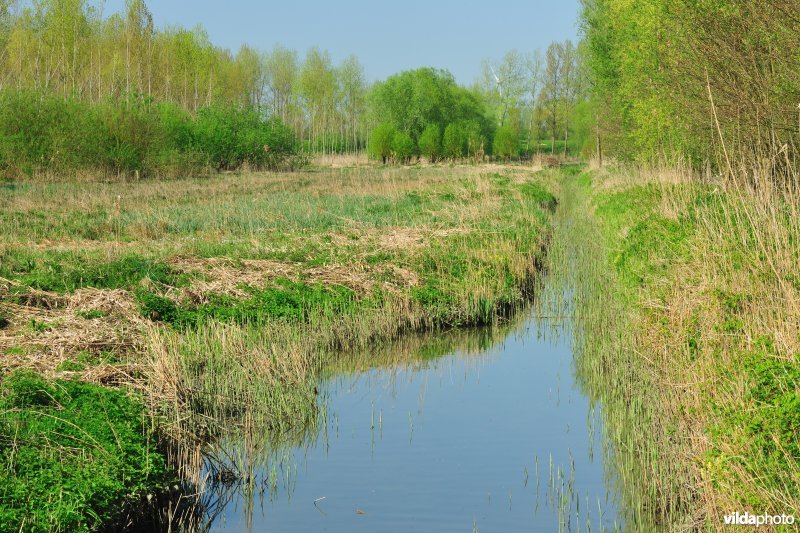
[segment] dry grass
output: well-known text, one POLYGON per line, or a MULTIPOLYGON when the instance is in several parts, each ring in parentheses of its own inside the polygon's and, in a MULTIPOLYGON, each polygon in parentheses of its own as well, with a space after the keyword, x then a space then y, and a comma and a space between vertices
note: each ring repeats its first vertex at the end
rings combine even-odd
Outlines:
MULTIPOLYGON (((366 353, 406 332, 501 319, 526 301, 548 231, 548 212, 522 191, 534 178, 531 166, 462 166, 397 167, 331 167, 291 173, 228 174, 218 177, 159 182, 109 183, 26 183, 0 191, 0 274, 11 272, 0 283, 0 315, 10 317, 10 325, 0 330, 0 362, 5 370, 25 367, 49 376, 67 376, 107 384, 125 383, 141 392, 175 446, 174 455, 188 476, 196 472, 207 445, 225 429, 267 428, 270 434, 299 439, 316 424, 314 378, 340 352, 366 353), (257 323, 211 320, 172 326, 152 321, 161 315, 142 316, 141 292, 165 297, 184 309, 217 304, 223 296, 242 303, 256 290, 278 290, 286 280, 315 287, 345 290, 353 296, 352 309, 337 314, 314 308, 301 320, 258 315, 257 323), (117 287, 39 290, 32 287, 85 278, 83 267, 114 264, 132 254, 141 260, 136 268, 160 265, 171 273, 167 278, 116 277, 117 287), (29 268, 15 279, 15 268, 29 268)), ((115 274, 107 268, 87 271, 98 284, 115 274)))
MULTIPOLYGON (((94 355, 113 353, 121 357, 142 351, 145 320, 140 314, 133 297, 127 291, 85 288, 68 295, 28 289, 20 303, 3 302, 2 307, 9 320, 8 326, 0 330, 0 353, 4 354, 2 364, 5 369, 30 368, 44 375, 78 376, 87 381, 100 382, 118 381, 110 374, 133 373, 133 368, 128 371, 121 365, 114 372, 106 364, 101 372, 95 366, 85 371, 60 371, 59 367, 66 362, 72 361, 76 354, 84 353, 94 355)), ((0 297, 4 286, 9 287, 13 282, 0 278, 0 297)))
POLYGON ((600 173, 598 190, 604 194, 648 183, 659 188, 661 200, 653 216, 691 226, 686 256, 663 256, 653 252, 646 259, 650 265, 664 264, 667 268, 645 282, 635 297, 640 309, 632 323, 634 359, 639 379, 649 384, 644 400, 647 414, 639 446, 650 450, 638 458, 645 464, 645 485, 651 485, 655 503, 648 512, 658 513, 677 500, 690 515, 688 522, 679 522, 674 526, 684 529, 703 529, 707 524, 721 523, 723 515, 734 511, 777 514, 790 513, 800 508, 800 469, 797 456, 785 446, 793 444, 796 451, 799 435, 779 435, 775 429, 746 429, 748 417, 758 421, 761 410, 774 408, 753 399, 759 378, 780 379, 780 374, 770 374, 773 363, 797 365, 800 352, 800 288, 796 275, 800 257, 800 226, 795 188, 786 184, 800 183, 797 175, 778 180, 748 169, 732 180, 702 178, 675 168, 664 171, 600 173))

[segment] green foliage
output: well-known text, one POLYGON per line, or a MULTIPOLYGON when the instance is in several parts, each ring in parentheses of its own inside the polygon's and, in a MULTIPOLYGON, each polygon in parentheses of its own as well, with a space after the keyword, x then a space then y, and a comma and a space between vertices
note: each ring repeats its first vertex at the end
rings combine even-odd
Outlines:
POLYGON ((437 124, 428 124, 422 134, 421 134, 418 142, 420 154, 432 162, 438 161, 442 154, 442 134, 440 126, 437 124))
POLYGON ((396 160, 399 162, 405 163, 409 161, 416 151, 416 147, 413 139, 407 133, 400 131, 394 133, 391 145, 392 152, 396 160))
POLYGON ((293 138, 288 129, 276 120, 265 121, 258 110, 228 105, 215 105, 202 109, 198 114, 195 126, 195 145, 198 151, 207 157, 209 164, 220 170, 230 170, 239 168, 246 163, 257 168, 279 168, 282 163, 293 155, 293 138))
POLYGON ((513 156, 519 155, 518 136, 514 129, 510 126, 506 125, 498 129, 495 134, 493 146, 493 152, 495 156, 507 159, 513 156))
MULTIPOLYGON (((714 470, 715 482, 725 481, 730 475, 729 467, 743 468, 752 476, 759 479, 760 484, 776 491, 786 490, 786 476, 800 458, 800 390, 800 365, 795 362, 783 361, 768 353, 751 353, 743 356, 739 365, 734 369, 722 369, 722 373, 731 384, 745 383, 746 389, 744 400, 749 407, 746 411, 738 407, 718 405, 712 407, 721 416, 717 425, 710 430, 714 445, 710 453, 712 464, 721 464, 721 470, 714 470), (722 445, 742 449, 745 453, 736 457, 728 457, 720 449, 722 445)), ((752 505, 764 505, 755 494, 743 495, 752 505)))
POLYGON ((153 437, 140 401, 122 391, 71 381, 48 381, 31 372, 17 372, 4 378, 0 386, 0 453, 4 471, 0 479, 0 531, 89 531, 111 526, 122 517, 126 507, 136 504, 144 494, 164 487, 173 479, 167 470, 165 458, 155 449, 153 437))
POLYGON ((72 292, 79 288, 88 287, 111 289, 130 289, 136 286, 143 280, 148 279, 159 284, 181 285, 183 278, 166 265, 135 255, 129 255, 107 262, 93 262, 68 254, 41 256, 6 251, 0 255, 0 275, 17 280, 25 285, 41 290, 60 292, 72 292))
POLYGON ((394 139, 395 129, 391 124, 383 123, 373 129, 370 136, 369 149, 369 153, 372 158, 382 160, 383 163, 386 163, 392 152, 392 143, 394 139))
POLYGON ((318 284, 308 284, 279 278, 272 287, 258 288, 247 286, 241 287, 248 292, 248 297, 242 299, 224 295, 211 295, 208 302, 198 305, 188 304, 182 305, 144 289, 137 290, 137 296, 142 314, 150 319, 171 324, 178 328, 192 328, 212 320, 242 324, 251 324, 270 319, 284 319, 294 321, 307 321, 314 317, 335 315, 354 311, 358 302, 354 294, 350 289, 339 286, 329 288, 318 284))
POLYGON ((75 101, 43 96, 33 91, 2 90, 0 94, 0 171, 10 176, 31 175, 41 167, 59 171, 89 166, 96 160, 105 158, 103 149, 108 136, 104 132, 105 127, 98 112, 90 112, 87 106, 75 101))
POLYGON ((466 120, 459 123, 465 137, 466 143, 466 155, 473 157, 489 152, 489 147, 492 146, 487 143, 488 136, 484 131, 479 122, 474 120, 466 120))
POLYGON ((661 191, 655 186, 633 187, 604 197, 599 202, 597 213, 605 220, 612 231, 625 234, 624 238, 620 239, 620 245, 613 258, 613 262, 619 273, 621 279, 632 286, 641 286, 658 274, 663 274, 679 259, 687 256, 689 238, 693 231, 692 221, 688 219, 674 220, 658 215, 657 205, 661 197, 661 191), (652 261, 651 257, 661 257, 670 259, 658 262, 652 261))
POLYGON ((447 125, 444 131, 442 143, 442 150, 445 157, 452 159, 457 159, 463 157, 467 154, 467 137, 466 133, 460 124, 452 123, 447 125))
POLYGON ((14 178, 44 173, 58 175, 82 172, 130 176, 136 173, 140 175, 189 174, 211 167, 221 170, 235 169, 247 164, 256 168, 280 168, 298 163, 294 138, 290 131, 277 120, 265 120, 257 109, 227 105, 215 105, 201 109, 195 117, 170 104, 157 106, 138 98, 94 104, 35 91, 0 90, 0 174, 14 178))
POLYGON ((390 124, 397 130, 408 133, 414 141, 418 140, 429 124, 436 124, 442 129, 451 123, 462 121, 474 121, 480 134, 487 138, 492 136, 493 126, 483 101, 474 93, 457 85, 453 77, 449 72, 430 68, 422 68, 411 71, 406 71, 391 77, 375 86, 371 96, 372 112, 375 117, 390 124))
POLYGON ((790 14, 792 9, 765 10, 762 2, 754 0, 687 1, 655 0, 644 2, 625 0, 583 0, 582 21, 587 62, 593 88, 591 115, 609 153, 646 162, 676 160, 701 168, 709 164, 721 169, 728 166, 727 159, 742 158, 743 165, 752 166, 758 158, 752 155, 763 149, 771 154, 798 143, 796 95, 800 89, 800 78, 797 67, 797 52, 800 48, 800 20, 790 14), (720 133, 725 141, 725 153, 720 149, 720 133), (714 99, 713 119, 709 95, 714 99))

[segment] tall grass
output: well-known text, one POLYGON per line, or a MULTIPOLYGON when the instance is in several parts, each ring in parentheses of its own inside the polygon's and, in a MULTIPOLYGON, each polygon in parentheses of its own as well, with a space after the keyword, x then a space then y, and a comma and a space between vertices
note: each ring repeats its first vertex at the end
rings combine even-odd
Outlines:
POLYGON ((568 243, 565 261, 577 274, 576 308, 583 326, 579 340, 578 375, 593 396, 604 403, 617 477, 628 500, 630 528, 716 529, 729 511, 783 514, 798 508, 798 377, 798 288, 793 271, 800 253, 794 188, 785 186, 796 178, 777 179, 750 171, 731 180, 700 178, 675 168, 664 170, 595 172, 582 181, 565 184, 563 204, 576 206, 568 238, 558 237, 551 258, 559 258, 561 243, 568 243))

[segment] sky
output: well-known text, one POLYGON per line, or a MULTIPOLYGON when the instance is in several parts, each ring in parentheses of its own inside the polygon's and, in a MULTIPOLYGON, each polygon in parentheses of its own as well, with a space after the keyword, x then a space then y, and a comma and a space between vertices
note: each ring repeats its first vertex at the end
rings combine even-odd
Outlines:
MULTIPOLYGON (((313 46, 328 50, 335 64, 354 53, 364 66, 369 80, 380 80, 400 71, 426 66, 449 69, 461 84, 470 84, 479 77, 483 58, 500 58, 508 51, 515 48, 522 52, 544 49, 554 40, 577 39, 577 20, 579 0, 405 0, 401 3, 376 0, 294 0, 268 1, 246 0, 148 0, 147 4, 158 27, 177 25, 190 28, 200 24, 205 28, 214 44, 236 51, 243 43, 265 51, 278 44, 297 50, 302 54, 313 46)), ((122 9, 125 0, 106 0, 105 14, 122 9)))

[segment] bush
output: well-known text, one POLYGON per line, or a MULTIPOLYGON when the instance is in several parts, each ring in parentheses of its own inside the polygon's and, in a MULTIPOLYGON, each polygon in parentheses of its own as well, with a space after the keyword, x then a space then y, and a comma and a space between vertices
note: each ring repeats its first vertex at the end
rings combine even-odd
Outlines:
POLYGON ((394 137, 395 131, 394 127, 388 124, 384 123, 373 129, 370 136, 369 149, 368 149, 370 157, 381 160, 385 164, 391 155, 392 149, 392 144, 394 137))
POLYGON ((283 160, 294 154, 292 136, 288 129, 278 121, 265 121, 257 110, 226 105, 217 105, 203 108, 198 114, 195 127, 195 141, 197 149, 206 156, 209 164, 218 170, 236 170, 246 163, 259 168, 277 168, 283 160))
POLYGON ((148 164, 158 150, 163 149, 167 140, 165 130, 157 114, 153 113, 144 103, 138 100, 132 100, 125 103, 115 102, 107 103, 100 108, 104 129, 105 138, 102 153, 102 161, 108 169, 117 174, 147 173, 155 169, 148 164))
POLYGON ((451 159, 457 159, 465 156, 467 148, 467 139, 466 134, 459 124, 451 123, 445 129, 442 144, 442 148, 444 156, 451 159))
POLYGON ((0 173, 4 176, 14 178, 40 174, 59 175, 87 172, 105 175, 188 175, 210 167, 220 170, 238 169, 246 164, 256 168, 278 169, 303 164, 296 151, 296 142, 290 130, 278 120, 266 120, 258 109, 233 106, 216 105, 201 109, 196 117, 172 104, 155 105, 145 99, 115 100, 97 104, 30 91, 0 90, 0 173))
POLYGON ((33 91, 9 91, 0 92, 0 169, 8 175, 32 175, 45 169, 54 172, 86 168, 96 164, 97 160, 102 158, 102 146, 107 134, 98 114, 91 108, 77 101, 42 95, 33 91))
POLYGON ((506 159, 518 155, 518 147, 517 136, 513 128, 509 126, 503 126, 496 131, 493 146, 493 151, 495 156, 506 159))
POLYGON ((406 132, 395 132, 392 139, 391 147, 394 157, 397 162, 405 163, 409 161, 416 151, 416 147, 412 138, 406 132))
POLYGON ((436 124, 429 124, 422 133, 418 141, 420 154, 425 157, 431 162, 437 161, 441 156, 441 128, 436 124))

